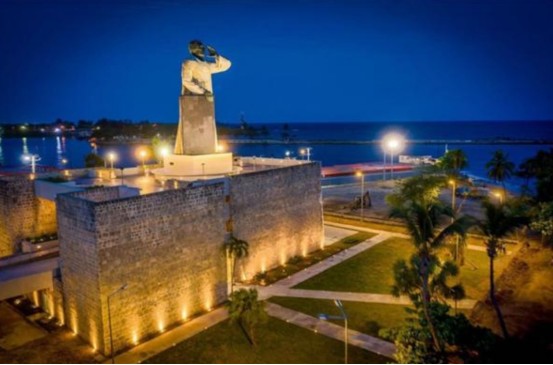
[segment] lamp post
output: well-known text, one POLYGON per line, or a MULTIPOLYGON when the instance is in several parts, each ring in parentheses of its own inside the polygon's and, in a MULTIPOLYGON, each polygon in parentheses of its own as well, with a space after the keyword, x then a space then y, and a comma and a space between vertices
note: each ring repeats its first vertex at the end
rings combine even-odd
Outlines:
POLYGON ((396 139, 392 139, 388 141, 388 146, 390 150, 391 160, 391 180, 394 180, 394 173, 393 169, 394 161, 394 150, 398 148, 399 146, 399 141, 396 139))
POLYGON ((393 174, 394 154, 401 152, 404 145, 404 137, 396 133, 386 134, 382 140, 382 146, 384 153, 384 165, 386 165, 386 153, 390 154, 391 167, 390 176, 393 181, 393 174))
POLYGON ((383 150, 383 179, 385 182, 386 178, 386 152, 387 151, 383 150))
POLYGON ((345 345, 344 350, 344 363, 347 364, 348 362, 348 321, 346 313, 341 301, 339 300, 334 300, 334 303, 341 313, 341 315, 337 316, 329 315, 322 313, 318 315, 318 318, 322 320, 327 320, 331 319, 342 320, 344 321, 344 341, 345 345))
POLYGON ((357 171, 356 174, 357 177, 361 177, 361 221, 365 220, 364 219, 364 173, 361 171, 357 171))
POLYGON ((111 309, 110 305, 111 297, 122 291, 126 289, 128 285, 124 284, 118 288, 110 294, 108 294, 107 298, 108 320, 110 339, 110 349, 111 363, 114 364, 115 362, 113 347, 112 325, 111 320, 111 309))
POLYGON ((305 147, 307 148, 303 148, 300 150, 300 154, 307 157, 307 161, 310 161, 311 147, 305 147))
POLYGON ((142 162, 142 166, 144 171, 145 171, 145 160, 147 156, 147 152, 144 150, 140 150, 139 152, 139 156, 142 162))
POLYGON ((499 191, 497 191, 493 193, 494 196, 498 198, 500 204, 504 203, 503 202, 503 194, 499 191))
POLYGON ((159 155, 161 156, 162 162, 162 167, 166 166, 165 165, 165 159, 169 154, 169 148, 165 146, 159 149, 159 155))
POLYGON ((285 155, 286 159, 289 159, 290 157, 290 151, 286 150, 288 151, 285 151, 285 155))
POLYGON ((114 170, 113 164, 116 157, 115 153, 111 152, 109 152, 107 156, 110 163, 110 177, 111 179, 114 175, 114 170))

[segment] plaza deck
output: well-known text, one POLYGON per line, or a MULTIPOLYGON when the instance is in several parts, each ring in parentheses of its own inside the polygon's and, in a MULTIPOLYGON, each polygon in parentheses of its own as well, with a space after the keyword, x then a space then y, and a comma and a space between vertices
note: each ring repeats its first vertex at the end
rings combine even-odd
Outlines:
POLYGON ((351 164, 337 165, 322 167, 322 177, 332 177, 354 175, 357 171, 367 174, 382 173, 385 169, 387 173, 391 171, 396 172, 400 172, 409 171, 413 169, 413 165, 401 164, 394 164, 392 168, 389 164, 385 166, 377 163, 360 163, 356 164, 351 164))

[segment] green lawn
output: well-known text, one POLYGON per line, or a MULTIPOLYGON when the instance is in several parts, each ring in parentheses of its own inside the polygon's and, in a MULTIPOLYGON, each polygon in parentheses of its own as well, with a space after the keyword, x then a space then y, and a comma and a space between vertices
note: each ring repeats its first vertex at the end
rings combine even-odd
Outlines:
MULTIPOLYGON (((400 259, 408 259, 413 251, 412 245, 408 240, 400 238, 391 238, 363 252, 296 286, 301 289, 376 293, 389 294, 393 283, 393 264, 400 259)), ((489 263, 486 253, 466 249, 466 264, 461 268, 459 277, 465 288, 468 298, 479 299, 486 295, 488 288, 489 263)), ((495 261, 496 277, 498 277, 510 260, 511 256, 502 255, 495 261)))
MULTIPOLYGON (((385 328, 390 328, 402 326, 405 322, 405 318, 414 317, 405 311, 408 306, 389 304, 349 302, 342 301, 348 318, 348 327, 366 334, 379 337, 379 330, 385 328)), ((322 313, 333 315, 339 315, 339 311, 331 300, 283 297, 272 297, 269 301, 291 309, 296 310, 315 317, 322 313)), ((343 321, 337 320, 332 320, 332 322, 343 326, 343 321)), ((469 311, 459 311, 468 315, 469 311)))
MULTIPOLYGON (((258 344, 255 348, 249 344, 236 324, 231 324, 228 320, 210 328, 191 338, 149 359, 147 363, 310 363, 343 363, 344 349, 343 342, 332 339, 274 318, 270 318, 267 323, 260 326, 256 334, 258 344)), ((355 347, 350 346, 348 350, 350 363, 388 363, 392 360, 355 347)))
POLYGON ((296 288, 318 290, 383 293, 388 294, 393 283, 392 270, 393 265, 398 259, 402 258, 407 259, 411 253, 411 246, 407 240, 399 238, 391 238, 355 256, 296 286, 296 288))

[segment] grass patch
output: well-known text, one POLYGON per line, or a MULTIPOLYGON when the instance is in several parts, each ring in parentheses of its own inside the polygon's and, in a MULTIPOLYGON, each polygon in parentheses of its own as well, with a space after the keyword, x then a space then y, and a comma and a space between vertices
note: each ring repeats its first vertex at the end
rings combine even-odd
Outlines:
MULTIPOLYGON (((379 329, 398 327, 404 325, 407 318, 413 316, 405 311, 408 306, 389 304, 372 303, 352 302, 342 301, 348 318, 348 324, 349 328, 372 336, 379 337, 379 329)), ((272 297, 269 301, 294 310, 316 317, 321 313, 336 315, 340 314, 332 300, 318 299, 283 297, 272 297)), ((330 320, 330 322, 343 326, 343 321, 337 320, 330 320)), ((469 310, 458 311, 468 316, 469 310)))
MULTIPOLYGON (((267 323, 259 327, 256 333, 257 345, 252 348, 236 324, 231 324, 228 320, 210 328, 187 340, 147 360, 147 363, 306 363, 343 363, 344 347, 343 342, 335 340, 274 318, 270 317, 267 323)), ((389 359, 353 346, 349 346, 349 359, 351 363, 389 363, 389 359)))
MULTIPOLYGON (((400 259, 408 259, 414 250, 409 240, 400 238, 391 238, 361 253, 297 285, 295 288, 317 290, 378 293, 382 294, 390 294, 391 288, 394 282, 393 277, 393 264, 400 259)), ((489 288, 488 281, 489 269, 488 258, 485 252, 476 251, 466 249, 465 265, 461 267, 458 279, 464 285, 468 298, 479 299, 485 296, 489 288)), ((495 261, 496 278, 500 275, 510 260, 512 256, 500 255, 495 261)), ((444 249, 444 256, 448 250, 444 249)))
POLYGON ((264 273, 257 274, 249 284, 264 285, 269 285, 294 274, 331 256, 375 236, 375 233, 363 232, 358 232, 345 238, 344 238, 328 246, 323 250, 318 250, 304 257, 299 256, 295 256, 290 259, 286 265, 274 268, 264 273))
POLYGON ((353 292, 365 292, 389 294, 393 283, 392 268, 395 262, 399 259, 408 259, 412 251, 411 245, 408 240, 400 238, 391 238, 371 248, 297 285, 296 288, 316 290, 342 291, 353 292))

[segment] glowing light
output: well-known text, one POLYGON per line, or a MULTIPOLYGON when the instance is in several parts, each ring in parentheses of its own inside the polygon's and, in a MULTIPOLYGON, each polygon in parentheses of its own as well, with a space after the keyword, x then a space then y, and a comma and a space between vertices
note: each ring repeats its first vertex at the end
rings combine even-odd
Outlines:
POLYGON ((133 332, 132 337, 132 342, 134 345, 138 345, 139 342, 137 333, 135 332, 133 332))
POLYGON ((405 142, 404 138, 402 135, 395 133, 390 133, 385 136, 382 140, 382 146, 385 151, 395 154, 401 152, 404 146, 405 142))
POLYGON ((363 173, 360 171, 356 171, 355 176, 359 177, 363 176, 363 173))
POLYGON ((159 321, 158 324, 158 328, 160 332, 164 332, 165 329, 164 324, 162 321, 159 321))
POLYGON ((286 150, 285 155, 287 158, 290 157, 290 151, 287 151, 286 150))
POLYGON ((451 179, 447 182, 451 185, 454 185, 455 181, 452 179, 451 179))
POLYGON ((166 146, 164 146, 159 149, 159 154, 163 157, 165 157, 169 155, 169 148, 166 146))
POLYGON ((224 145, 222 144, 218 144, 216 147, 216 151, 219 152, 224 152, 226 149, 224 145))
POLYGON ((188 318, 188 314, 186 309, 184 307, 181 312, 181 316, 182 320, 186 321, 188 318))
POLYGON ((107 155, 109 161, 111 162, 115 161, 117 156, 116 155, 114 152, 109 152, 107 155))

